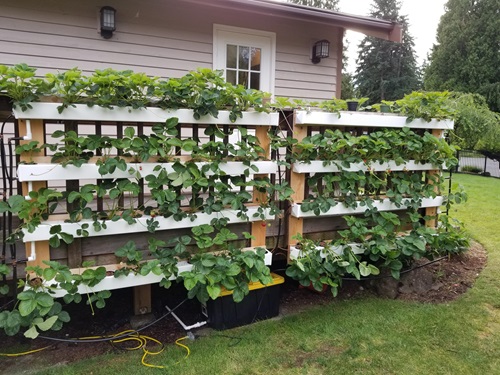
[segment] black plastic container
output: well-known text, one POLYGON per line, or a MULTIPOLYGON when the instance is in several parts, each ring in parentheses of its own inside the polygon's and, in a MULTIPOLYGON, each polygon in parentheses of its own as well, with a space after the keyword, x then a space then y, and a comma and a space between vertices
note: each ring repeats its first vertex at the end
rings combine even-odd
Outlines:
POLYGON ((253 323, 253 322, 267 319, 279 315, 280 289, 280 285, 284 282, 284 278, 272 272, 273 284, 263 285, 260 283, 253 283, 249 285, 250 292, 241 302, 237 303, 233 301, 232 293, 227 291, 222 293, 222 295, 215 300, 209 300, 206 305, 209 324, 213 329, 222 330, 232 328, 253 323))

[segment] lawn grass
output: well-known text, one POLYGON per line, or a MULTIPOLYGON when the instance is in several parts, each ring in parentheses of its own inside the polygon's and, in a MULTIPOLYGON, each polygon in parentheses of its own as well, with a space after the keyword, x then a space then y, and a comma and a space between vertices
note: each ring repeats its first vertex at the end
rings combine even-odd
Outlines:
POLYGON ((100 356, 66 366, 42 371, 37 374, 106 374, 117 373, 140 374, 162 373, 171 374, 338 374, 500 374, 500 237, 498 214, 500 210, 500 179, 466 175, 456 175, 453 180, 463 184, 469 194, 469 202, 452 209, 451 215, 465 222, 470 234, 488 249, 488 264, 473 287, 456 301, 444 304, 428 304, 381 299, 375 297, 338 301, 299 314, 218 333, 189 342, 192 354, 184 361, 185 351, 172 345, 159 355, 147 357, 148 362, 165 366, 165 370, 154 370, 141 365, 140 351, 100 356))

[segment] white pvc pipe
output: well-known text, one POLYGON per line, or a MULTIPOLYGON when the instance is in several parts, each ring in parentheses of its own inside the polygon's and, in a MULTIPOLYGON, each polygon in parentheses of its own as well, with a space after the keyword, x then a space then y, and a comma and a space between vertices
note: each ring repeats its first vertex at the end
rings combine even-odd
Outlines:
POLYGON ((23 197, 27 200, 30 200, 31 198, 29 194, 32 190, 33 192, 33 183, 34 182, 30 181, 26 184, 28 185, 27 193, 28 194, 23 197))
POLYGON ((192 329, 201 327, 207 324, 207 321, 198 322, 192 325, 188 326, 186 326, 184 322, 166 305, 165 306, 166 308, 169 312, 178 322, 183 328, 186 331, 188 331, 192 329))
POLYGON ((27 119, 26 122, 26 134, 23 138, 23 140, 32 140, 32 136, 31 123, 29 119, 27 119))
POLYGON ((27 259, 28 262, 35 261, 36 259, 36 248, 34 240, 32 243, 31 241, 31 254, 27 259))

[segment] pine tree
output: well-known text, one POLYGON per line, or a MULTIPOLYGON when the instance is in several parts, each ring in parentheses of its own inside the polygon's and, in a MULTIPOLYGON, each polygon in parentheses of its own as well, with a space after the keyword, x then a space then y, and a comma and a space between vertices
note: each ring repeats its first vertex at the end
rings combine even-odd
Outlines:
POLYGON ((500 112, 500 54, 499 50, 500 40, 500 0, 450 0, 445 4, 446 12, 441 18, 437 31, 437 43, 433 47, 430 57, 429 65, 425 71, 424 81, 426 89, 435 90, 450 90, 483 94, 487 99, 490 109, 500 112))
POLYGON ((338 10, 338 4, 339 0, 289 0, 289 2, 301 5, 326 9, 331 10, 338 10))
POLYGON ((403 26, 403 36, 401 44, 368 36, 363 39, 358 48, 358 56, 355 80, 360 96, 369 98, 371 104, 385 100, 393 100, 398 99, 411 92, 420 88, 420 70, 417 65, 414 48, 414 41, 408 30, 408 24, 407 17, 399 14, 401 6, 400 2, 396 0, 374 0, 370 15, 374 17, 397 22, 403 26))

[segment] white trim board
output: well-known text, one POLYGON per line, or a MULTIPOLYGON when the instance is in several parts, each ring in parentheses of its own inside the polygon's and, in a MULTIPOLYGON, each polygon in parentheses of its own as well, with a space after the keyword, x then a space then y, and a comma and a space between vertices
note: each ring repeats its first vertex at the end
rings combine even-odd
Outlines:
MULTIPOLYGON (((78 287, 78 293, 82 294, 93 293, 105 290, 113 290, 143 285, 159 283, 163 279, 163 275, 156 275, 150 272, 146 277, 132 272, 126 276, 113 277, 114 275, 107 276, 100 282, 96 286, 92 287, 80 284, 78 287)), ((185 260, 181 260, 177 264, 179 276, 183 272, 187 272, 191 271, 193 266, 185 260)), ((272 263, 272 253, 266 249, 264 260, 265 264, 269 267, 272 263)), ((66 290, 55 288, 53 296, 59 298, 67 294, 66 290)), ((107 271, 114 271, 118 269, 118 265, 104 265, 107 271)), ((82 272, 86 269, 83 268, 79 269, 71 269, 72 274, 82 272)), ((54 282, 45 282, 46 286, 52 285, 54 282)), ((169 280, 175 280, 176 278, 172 276, 169 280)))
POLYGON ((416 171, 437 170, 442 169, 429 163, 422 164, 411 160, 403 164, 398 165, 393 161, 386 162, 382 163, 378 162, 366 163, 353 163, 347 168, 341 166, 341 161, 326 161, 316 160, 308 163, 304 162, 295 162, 292 167, 293 172, 300 173, 337 173, 343 171, 350 171, 354 172, 359 171, 367 172, 369 169, 373 171, 385 171, 389 170, 394 171, 398 171, 409 170, 416 171))
MULTIPOLYGON (((80 168, 73 165, 63 166, 59 164, 49 164, 42 163, 38 164, 20 164, 18 167, 18 178, 20 182, 68 180, 114 178, 137 178, 138 174, 142 177, 149 175, 157 175, 161 172, 153 170, 159 166, 165 169, 167 173, 175 172, 172 167, 173 163, 128 163, 125 172, 117 169, 114 173, 102 175, 98 173, 98 166, 94 164, 83 164, 80 168)), ((257 174, 271 174, 277 172, 277 163, 274 161, 257 161, 251 162, 251 166, 255 166, 258 170, 256 173, 250 166, 244 165, 243 162, 228 162, 219 164, 220 169, 227 175, 233 176, 238 175, 242 175, 247 168, 250 175, 257 174)), ((201 169, 206 162, 194 163, 201 169)), ((204 175, 209 176, 213 175, 213 171, 209 171, 204 175)))
POLYGON ((407 117, 393 114, 379 113, 350 112, 344 111, 340 112, 340 115, 333 113, 314 111, 296 111, 296 123, 299 125, 346 126, 369 127, 392 128, 402 128, 407 127, 417 129, 430 129, 451 130, 454 126, 454 121, 450 120, 438 120, 434 119, 429 122, 422 119, 416 119, 407 123, 407 117))
MULTIPOLYGON (((61 231, 70 234, 77 238, 84 237, 80 235, 76 232, 81 229, 81 225, 85 223, 89 224, 88 232, 90 237, 104 236, 131 233, 141 233, 148 232, 146 221, 152 217, 145 215, 136 219, 136 223, 130 224, 122 219, 116 221, 106 220, 107 229, 102 229, 98 231, 93 230, 92 220, 82 220, 76 223, 69 223, 62 220, 47 221, 43 222, 37 227, 33 233, 23 230, 24 233, 23 242, 28 242, 48 240, 53 236, 50 232, 51 228, 56 225, 61 225, 61 231)), ((217 213, 207 214, 202 212, 196 214, 197 218, 192 221, 189 217, 179 221, 175 221, 172 217, 166 218, 160 216, 155 218, 159 224, 158 231, 170 230, 184 228, 189 228, 204 224, 210 224, 211 220, 215 218, 229 218, 229 224, 261 221, 261 218, 252 216, 257 212, 258 207, 249 207, 246 213, 248 220, 236 215, 240 212, 236 210, 224 210, 217 213)), ((273 220, 274 216, 269 214, 269 209, 264 209, 266 220, 273 220)))
POLYGON ((33 120, 59 120, 94 121, 127 122, 160 123, 164 122, 168 119, 174 117, 178 118, 180 123, 213 124, 218 124, 260 126, 277 126, 279 122, 279 113, 268 113, 252 111, 243 112, 243 117, 231 122, 229 118, 230 111, 220 111, 217 118, 210 115, 206 115, 197 120, 193 117, 193 110, 189 109, 166 110, 154 107, 148 107, 141 109, 133 109, 129 107, 115 107, 111 109, 96 106, 92 107, 82 104, 76 104, 67 108, 60 114, 56 108, 62 104, 58 103, 29 103, 33 107, 25 111, 15 108, 13 112, 16 119, 33 120))
MULTIPOLYGON (((362 206, 359 202, 356 208, 346 207, 343 203, 339 202, 338 204, 326 212, 316 216, 313 211, 303 212, 300 204, 293 204, 291 215, 296 218, 315 217, 320 217, 335 216, 355 214, 364 213, 368 208, 366 205, 362 206)), ((404 205, 404 201, 409 201, 409 198, 403 199, 402 204, 398 207, 387 198, 380 200, 375 200, 372 205, 380 211, 386 211, 405 210, 408 208, 404 205)), ((438 196, 435 198, 423 198, 421 204, 420 208, 433 207, 438 207, 442 205, 444 201, 444 196, 438 196)))
MULTIPOLYGON (((290 246, 290 259, 297 259, 305 256, 302 250, 297 248, 296 246, 290 246)), ((364 254, 364 249, 358 244, 353 243, 349 245, 354 254, 364 254)), ((338 255, 342 255, 344 250, 347 246, 331 246, 330 248, 338 255)), ((320 246, 316 246, 316 250, 320 251, 321 258, 326 258, 326 254, 324 251, 324 247, 320 246)))

